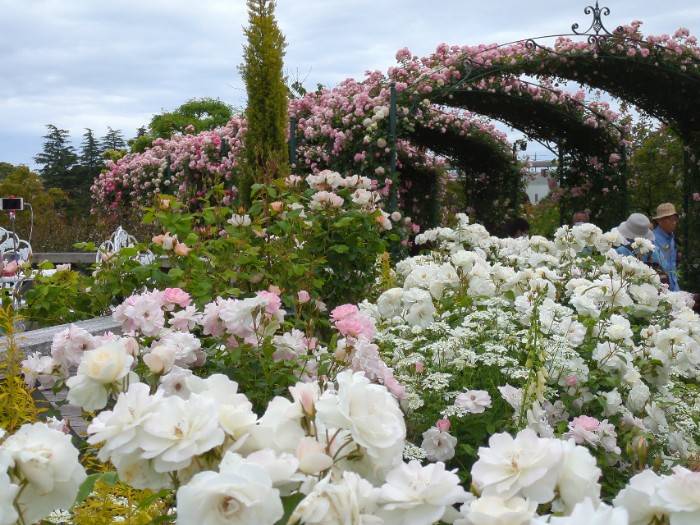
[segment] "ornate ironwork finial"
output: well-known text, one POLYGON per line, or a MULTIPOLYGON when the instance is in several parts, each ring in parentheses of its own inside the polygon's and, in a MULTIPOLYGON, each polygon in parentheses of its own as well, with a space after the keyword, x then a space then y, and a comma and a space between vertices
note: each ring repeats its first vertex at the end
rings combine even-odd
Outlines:
POLYGON ((602 38, 601 31, 604 36, 613 36, 604 26, 601 19, 601 14, 608 17, 610 13, 610 9, 606 7, 600 8, 598 4, 598 0, 596 0, 595 7, 589 6, 584 9, 584 14, 593 14, 593 20, 590 26, 586 31, 578 32, 579 26, 578 22, 572 25, 572 30, 574 34, 581 35, 590 35, 595 40, 602 38), (594 34, 590 32, 594 30, 594 34))

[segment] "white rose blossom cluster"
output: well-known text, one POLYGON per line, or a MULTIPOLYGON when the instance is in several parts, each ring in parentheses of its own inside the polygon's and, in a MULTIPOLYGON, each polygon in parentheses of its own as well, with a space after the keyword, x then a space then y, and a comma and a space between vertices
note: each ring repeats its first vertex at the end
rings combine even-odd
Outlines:
MULTIPOLYGON (((385 359, 393 363, 395 377, 405 389, 402 405, 408 416, 425 422, 409 437, 415 445, 434 447, 438 434, 433 422, 443 417, 452 423, 451 434, 456 437, 473 434, 474 423, 506 431, 528 426, 542 438, 563 437, 586 447, 605 464, 619 462, 618 468, 629 469, 636 459, 625 452, 622 441, 654 438, 657 457, 681 462, 698 452, 700 394, 690 385, 700 378, 700 320, 686 292, 668 292, 654 270, 636 258, 619 255, 612 248, 621 242, 617 231, 604 233, 594 225, 559 228, 553 242, 543 238, 498 239, 462 215, 456 228, 438 228, 419 234, 416 243, 429 243, 433 251, 398 262, 396 266, 397 286, 382 293, 374 304, 362 304, 362 310, 373 316, 377 329, 376 340, 385 359), (425 432, 433 432, 435 439, 425 440, 425 432), (533 340, 538 352, 532 360, 533 340)), ((437 453, 432 448, 425 453, 430 457, 437 453)))
POLYGON ((122 480, 137 488, 172 488, 173 479, 178 479, 177 502, 178 523, 276 523, 283 514, 281 498, 294 494, 304 495, 289 523, 347 523, 347 516, 354 516, 352 523, 400 524, 409 523, 431 525, 468 497, 455 473, 439 462, 423 466, 418 461, 402 462, 406 427, 397 399, 383 386, 371 383, 362 372, 345 371, 338 373, 335 381, 322 387, 317 381, 302 383, 290 388, 291 399, 275 396, 259 419, 252 411, 252 405, 231 380, 217 373, 205 379, 190 376, 176 396, 160 388, 151 394, 147 385, 137 382, 119 396, 113 410, 102 411, 88 427, 89 443, 101 445, 97 457, 113 462, 122 480))
MULTIPOLYGON (((686 294, 666 290, 653 270, 634 258, 617 255, 612 249, 618 238, 591 226, 560 229, 554 239, 497 239, 462 216, 456 228, 425 231, 421 240, 434 243, 434 251, 396 264, 397 286, 382 293, 374 304, 340 305, 329 314, 334 338, 328 348, 306 331, 287 327, 279 294, 265 291, 247 299, 217 299, 198 310, 181 289, 133 295, 113 312, 125 335, 90 336, 73 326, 56 337, 51 357, 30 356, 23 364, 26 381, 47 386, 61 377, 69 388, 69 401, 97 413, 88 429, 88 443, 99 446, 98 457, 115 465, 121 480, 137 488, 177 489, 178 523, 278 523, 286 497, 301 497, 288 523, 432 524, 440 520, 458 525, 511 524, 645 523, 648 515, 686 524, 698 518, 695 472, 671 464, 690 461, 698 451, 698 393, 692 386, 700 374, 700 320, 686 294), (221 374, 199 377, 197 367, 205 362, 204 340, 216 353, 271 343, 270 361, 296 365, 300 382, 289 388, 289 397, 273 396, 258 414, 238 383, 221 374), (478 452, 470 477, 476 496, 467 493, 449 462, 469 448, 478 452), (607 469, 632 479, 616 498, 601 494, 607 469), (639 471, 652 452, 666 472, 639 471), (135 372, 150 374, 148 383, 135 372)), ((0 450, 0 525, 15 512, 6 503, 17 492, 16 461, 0 450)), ((319 191, 340 187, 342 178, 318 174, 319 191)))
MULTIPOLYGON (((325 170, 306 176, 306 181, 310 188, 316 192, 310 198, 309 209, 315 212, 327 213, 334 209, 338 209, 346 205, 346 200, 350 200, 364 212, 369 214, 373 214, 375 222, 381 231, 391 230, 393 226, 392 221, 400 221, 401 215, 397 212, 390 214, 380 208, 383 198, 382 193, 376 189, 376 182, 364 176, 357 175, 343 176, 335 171, 325 170), (340 195, 344 191, 345 199, 340 195)), ((404 217, 402 223, 404 227, 413 227, 410 217, 404 217)))
POLYGON ((80 464, 78 451, 72 443, 70 435, 63 432, 64 425, 60 422, 25 424, 13 434, 6 434, 0 428, 0 525, 12 525, 16 523, 34 523, 40 521, 57 508, 70 508, 75 500, 80 485, 87 477, 84 467, 80 464))

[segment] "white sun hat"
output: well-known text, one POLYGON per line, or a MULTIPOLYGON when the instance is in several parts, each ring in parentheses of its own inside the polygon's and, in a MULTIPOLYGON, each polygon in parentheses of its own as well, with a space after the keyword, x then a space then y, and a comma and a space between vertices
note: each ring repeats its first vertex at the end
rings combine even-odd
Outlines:
POLYGON ((650 221, 644 214, 638 213, 634 213, 629 216, 627 220, 621 223, 618 227, 618 232, 626 238, 630 240, 640 237, 653 241, 655 237, 653 233, 650 229, 650 221))

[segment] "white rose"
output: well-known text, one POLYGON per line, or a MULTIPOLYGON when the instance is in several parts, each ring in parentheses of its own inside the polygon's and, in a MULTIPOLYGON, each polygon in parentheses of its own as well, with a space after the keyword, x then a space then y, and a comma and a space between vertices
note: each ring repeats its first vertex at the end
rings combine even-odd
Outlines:
POLYGON ((472 478, 474 484, 484 497, 494 495, 506 498, 517 496, 525 497, 539 503, 546 503, 554 499, 554 491, 559 475, 559 470, 563 453, 561 441, 555 439, 539 438, 533 430, 525 428, 514 438, 508 434, 502 433, 492 435, 489 440, 489 447, 480 447, 478 453, 479 459, 472 468, 472 478))
POLYGON ((187 401, 174 395, 161 400, 159 410, 151 415, 144 421, 139 445, 143 452, 141 456, 145 459, 152 459, 156 472, 170 472, 188 467, 195 456, 206 452, 223 443, 225 436, 218 422, 216 402, 202 395, 192 394, 187 401))
POLYGON ((517 497, 506 499, 496 496, 485 497, 485 496, 474 500, 464 505, 459 511, 467 519, 455 521, 455 525, 529 525, 530 521, 533 517, 537 508, 537 504, 529 500, 517 497))
MULTIPOLYGON (((290 519, 290 523, 302 523, 306 525, 319 525, 372 524, 378 518, 373 518, 375 504, 373 487, 370 483, 354 473, 345 471, 340 479, 334 480, 329 476, 323 478, 299 504, 294 511, 290 519)), ((376 521, 377 525, 384 523, 380 521, 376 521)))
POLYGON ((278 452, 285 452, 294 453, 298 444, 305 434, 301 426, 302 413, 301 404, 291 402, 287 399, 282 397, 275 397, 269 403, 263 416, 249 430, 250 434, 243 447, 245 451, 249 452, 265 448, 270 448, 278 452))
POLYGON ((426 458, 430 461, 446 461, 454 457, 457 439, 445 431, 441 431, 438 427, 431 427, 422 434, 423 440, 420 447, 426 451, 426 458))
MULTIPOLYGON (((9 476, 7 471, 14 463, 8 452, 4 450, 0 446, 0 525, 12 525, 16 523, 18 515, 14 506, 14 501, 20 489, 19 485, 13 483, 9 476)), ((0 437, 4 436, 4 431, 0 428, 0 437)))
POLYGON ((156 375, 164 375, 170 372, 175 362, 175 349, 168 345, 157 345, 149 352, 143 356, 143 361, 148 367, 151 372, 156 375))
POLYGON ((561 442, 564 455, 562 468, 557 483, 559 498, 555 510, 563 510, 568 515, 576 504, 588 498, 597 503, 599 499, 601 487, 598 481, 602 471, 596 466, 596 460, 586 447, 577 445, 573 440, 561 442))
MULTIPOLYGON (((53 510, 59 508, 70 508, 74 502, 79 486, 88 477, 78 458, 78 451, 72 444, 70 435, 50 428, 42 423, 24 424, 17 432, 6 439, 1 447, 8 453, 21 477, 28 484, 22 489, 18 502, 25 523, 33 523, 45 517, 53 510)), ((4 495, 4 489, 0 494, 4 495)))
POLYGON ((642 381, 637 381, 628 394, 626 406, 631 411, 638 414, 644 412, 644 408, 650 396, 650 388, 642 381))
POLYGON ((417 460, 413 460, 409 463, 401 465, 387 474, 385 484, 381 487, 377 501, 380 508, 378 514, 384 521, 384 525, 399 525, 403 524, 420 525, 431 525, 442 518, 446 511, 454 505, 465 501, 469 497, 460 484, 459 478, 454 471, 446 471, 443 462, 433 463, 423 466, 417 460))
POLYGON ((125 346, 121 340, 108 342, 95 349, 85 352, 78 368, 77 374, 86 376, 98 382, 105 384, 113 383, 127 375, 133 362, 133 357, 127 351, 125 346))
POLYGON ((197 524, 202 525, 218 525, 224 523, 234 525, 272 525, 280 519, 284 513, 279 491, 273 487, 270 477, 263 467, 245 460, 240 455, 228 452, 220 464, 219 472, 206 471, 196 474, 189 483, 179 488, 177 492, 177 523, 183 525, 197 524))
POLYGON ((631 478, 627 486, 621 491, 618 494, 612 502, 615 507, 621 507, 626 509, 629 515, 630 524, 643 524, 650 523, 656 516, 664 516, 666 513, 661 502, 652 502, 652 497, 661 479, 656 473, 651 470, 645 470, 631 478))
POLYGON ((333 465, 333 460, 327 453, 325 446, 312 437, 305 437, 300 441, 296 451, 296 456, 299 462, 299 470, 304 473, 309 474, 318 474, 323 471, 328 469, 333 465))
POLYGON ((671 523, 675 523, 677 518, 679 523, 700 523, 700 501, 697 496, 700 485, 700 474, 679 465, 674 467, 672 475, 662 477, 651 500, 652 504, 658 505, 667 510, 671 517, 671 523))
POLYGON ((325 392, 316 404, 317 418, 327 426, 348 430, 354 442, 364 448, 372 462, 376 473, 392 467, 401 461, 406 431, 403 415, 396 399, 384 386, 370 383, 363 373, 346 370, 337 375, 338 390, 325 392))

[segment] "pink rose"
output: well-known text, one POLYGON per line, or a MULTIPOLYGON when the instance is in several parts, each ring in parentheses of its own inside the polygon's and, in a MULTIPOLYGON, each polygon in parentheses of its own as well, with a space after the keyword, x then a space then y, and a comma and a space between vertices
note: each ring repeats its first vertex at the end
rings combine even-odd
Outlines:
POLYGON ((343 319, 354 315, 358 313, 359 309, 356 305, 352 304, 345 304, 337 307, 331 311, 331 320, 336 322, 343 319))
POLYGON ((301 290, 297 292, 298 302, 302 304, 303 304, 307 303, 310 299, 310 295, 307 291, 303 290, 301 290))
POLYGON ((162 298, 163 301, 172 305, 177 305, 183 308, 191 304, 191 296, 186 292, 180 288, 166 288, 163 293, 162 298))
POLYGON ((263 298, 267 301, 266 312, 273 314, 279 311, 281 307, 281 301, 280 297, 276 294, 272 292, 264 291, 259 291, 256 295, 263 298))
POLYGON ((447 419, 441 419, 437 421, 436 425, 440 432, 448 432, 451 425, 450 421, 447 419))
POLYGON ((582 415, 573 419, 571 423, 573 427, 579 427, 587 431, 591 432, 595 432, 598 428, 600 424, 599 420, 593 417, 582 415))

